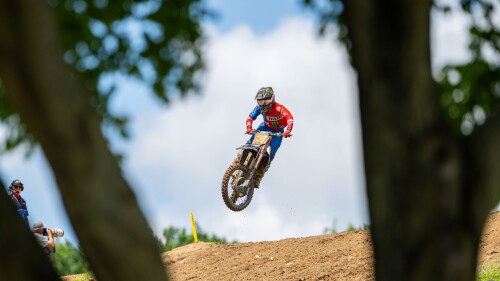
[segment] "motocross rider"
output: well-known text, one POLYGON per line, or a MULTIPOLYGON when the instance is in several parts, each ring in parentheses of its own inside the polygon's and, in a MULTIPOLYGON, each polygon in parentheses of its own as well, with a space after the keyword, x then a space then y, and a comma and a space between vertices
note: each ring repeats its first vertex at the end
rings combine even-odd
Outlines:
MULTIPOLYGON (((257 105, 249 115, 246 121, 246 133, 248 134, 252 132, 252 123, 261 113, 263 117, 263 121, 257 128, 257 130, 262 131, 275 132, 273 133, 279 132, 283 133, 283 137, 278 137, 273 136, 270 146, 270 160, 268 165, 262 170, 258 169, 255 176, 254 183, 254 188, 258 188, 261 180, 269 168, 271 162, 274 158, 276 153, 280 146, 283 138, 287 138, 291 136, 291 132, 294 124, 293 116, 287 108, 281 104, 275 102, 275 94, 272 87, 261 87, 254 98, 257 100, 257 105)), ((248 145, 254 140, 254 134, 247 142, 248 145)))

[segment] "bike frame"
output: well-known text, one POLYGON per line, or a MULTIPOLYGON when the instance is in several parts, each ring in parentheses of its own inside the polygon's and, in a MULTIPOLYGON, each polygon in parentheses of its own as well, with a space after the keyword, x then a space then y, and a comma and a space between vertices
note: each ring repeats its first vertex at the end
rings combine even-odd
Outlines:
POLYGON ((273 137, 280 137, 284 135, 280 132, 276 133, 265 131, 252 130, 250 134, 254 135, 251 144, 247 144, 237 147, 238 153, 237 157, 225 172, 222 180, 221 191, 224 202, 229 209, 236 212, 241 211, 246 208, 253 198, 254 190, 253 181, 256 174, 267 165, 270 164, 270 151, 268 151, 273 137))
MULTIPOLYGON (((256 152, 256 156, 248 166, 250 170, 250 174, 247 181, 245 181, 244 186, 245 188, 250 183, 250 179, 252 179, 264 156, 267 149, 271 143, 273 136, 280 137, 283 135, 281 132, 277 133, 274 133, 266 131, 253 130, 250 134, 255 135, 254 139, 259 135, 265 135, 266 139, 257 143, 259 144, 246 144, 241 146, 236 149, 242 149, 242 157, 243 157, 245 150, 251 150, 256 152)), ((241 162, 241 157, 240 159, 241 162)))

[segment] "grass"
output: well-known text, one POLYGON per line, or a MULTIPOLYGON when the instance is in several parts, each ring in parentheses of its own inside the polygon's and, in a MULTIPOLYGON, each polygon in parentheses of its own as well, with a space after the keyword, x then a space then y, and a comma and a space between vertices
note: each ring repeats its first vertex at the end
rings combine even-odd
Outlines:
POLYGON ((478 276, 477 281, 489 281, 491 280, 496 281, 500 281, 500 262, 496 262, 498 263, 490 263, 480 267, 478 272, 478 276))
POLYGON ((79 275, 77 275, 79 276, 71 280, 72 281, 86 281, 90 280, 95 279, 95 276, 91 273, 84 273, 79 275))

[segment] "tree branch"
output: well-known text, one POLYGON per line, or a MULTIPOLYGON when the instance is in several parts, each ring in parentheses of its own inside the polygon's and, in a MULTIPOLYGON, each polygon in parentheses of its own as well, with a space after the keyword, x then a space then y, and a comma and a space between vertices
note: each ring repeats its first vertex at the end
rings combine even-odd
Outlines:
POLYGON ((166 280, 166 275, 156 244, 149 227, 137 203, 135 196, 121 174, 121 170, 109 150, 101 131, 100 121, 95 110, 89 103, 89 95, 75 78, 70 68, 62 61, 62 51, 57 36, 52 15, 46 1, 0 1, 0 9, 3 13, 0 40, 0 73, 5 85, 7 97, 40 144, 54 172, 67 212, 84 251, 94 272, 99 280, 166 280))

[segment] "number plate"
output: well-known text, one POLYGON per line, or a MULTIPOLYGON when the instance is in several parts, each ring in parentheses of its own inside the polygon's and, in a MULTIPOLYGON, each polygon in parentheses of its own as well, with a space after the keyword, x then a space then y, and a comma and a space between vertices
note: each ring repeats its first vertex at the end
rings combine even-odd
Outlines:
POLYGON ((265 143, 268 137, 266 134, 257 133, 254 138, 252 142, 252 145, 260 145, 265 143))

